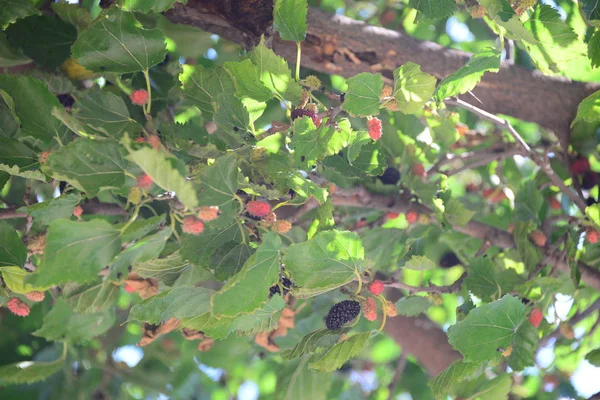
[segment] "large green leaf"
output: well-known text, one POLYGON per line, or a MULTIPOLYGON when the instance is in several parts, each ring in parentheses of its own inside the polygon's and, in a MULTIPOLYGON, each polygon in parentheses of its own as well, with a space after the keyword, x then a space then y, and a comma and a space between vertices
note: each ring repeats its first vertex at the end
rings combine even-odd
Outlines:
POLYGON ((498 49, 492 48, 486 48, 473 55, 465 65, 441 81, 436 92, 436 97, 440 102, 447 98, 463 94, 475 88, 485 72, 496 72, 499 70, 501 61, 501 53, 498 49))
POLYGON ((414 270, 420 271, 429 270, 436 268, 436 264, 431 260, 427 256, 413 255, 409 261, 408 259, 404 265, 404 268, 414 270))
POLYGON ((115 255, 120 251, 121 243, 118 230, 105 221, 97 219, 92 221, 78 222, 66 220, 57 220, 52 222, 48 230, 44 255, 41 267, 37 269, 35 273, 28 277, 31 283, 38 285, 56 285, 67 282, 86 283, 96 278, 101 269, 109 265, 115 255))
POLYGON ((119 279, 120 276, 127 274, 128 268, 136 263, 150 260, 158 258, 165 246, 172 233, 171 228, 166 228, 153 235, 151 235, 139 240, 132 244, 120 253, 113 261, 110 267, 109 277, 115 279, 119 279))
POLYGON ((273 233, 267 233, 262 238, 262 242, 255 252, 246 262, 240 271, 231 277, 223 287, 211 297, 212 308, 211 312, 215 317, 223 316, 234 317, 243 314, 251 313, 268 302, 269 287, 278 281, 280 272, 281 240, 279 236, 273 233))
POLYGON ((163 258, 159 258, 136 263, 133 266, 133 270, 141 276, 145 278, 153 278, 161 281, 170 286, 171 286, 180 275, 185 268, 189 266, 189 263, 182 259, 179 251, 177 251, 163 258))
POLYGON ((95 140, 84 138, 79 138, 51 154, 45 165, 54 178, 66 181, 78 189, 93 195, 104 189, 113 188, 121 188, 125 181, 124 172, 127 166, 122 147, 115 142, 107 140, 95 140))
POLYGON ((108 280, 106 280, 99 284, 87 285, 82 286, 69 283, 63 289, 63 293, 70 309, 76 313, 97 313, 105 310, 113 306, 116 302, 121 292, 120 286, 108 280))
POLYGON ((125 10, 130 11, 134 11, 142 13, 157 12, 157 13, 166 11, 173 7, 176 2, 187 3, 187 0, 152 0, 148 1, 132 0, 123 0, 121 3, 121 7, 125 10))
POLYGON ((227 93, 222 95, 218 95, 216 98, 217 109, 214 116, 214 119, 218 126, 220 128, 229 136, 239 141, 243 139, 247 133, 253 131, 253 128, 249 112, 248 111, 240 99, 230 93, 227 93))
POLYGON ((246 314, 241 316, 234 320, 231 329, 232 332, 236 332, 240 336, 253 336, 261 332, 272 331, 278 327, 282 311, 286 304, 282 297, 278 295, 274 295, 267 303, 256 310, 251 314, 246 314))
POLYGON ((201 287, 178 287, 149 298, 134 306, 130 311, 128 320, 154 323, 158 323, 173 318, 181 319, 195 317, 210 312, 210 299, 215 291, 201 287))
POLYGON ((141 219, 139 218, 128 226, 122 233, 122 242, 130 242, 138 240, 155 231, 159 228, 158 227, 164 224, 166 216, 163 214, 146 219, 141 219))
POLYGON ((500 270, 492 261, 486 258, 481 257, 476 259, 471 263, 468 276, 466 282, 468 289, 475 295, 485 301, 496 300, 513 290, 513 288, 522 282, 522 278, 518 275, 514 269, 504 269, 500 270))
POLYGON ((16 76, 0 75, 0 89, 3 89, 11 97, 14 102, 16 113, 21 123, 21 131, 24 136, 30 136, 42 142, 47 148, 57 137, 62 139, 66 138, 68 131, 67 127, 52 115, 52 109, 55 107, 62 107, 58 100, 46 87, 41 81, 30 77, 22 76, 16 76))
POLYGON ((5 29, 9 25, 21 18, 24 18, 28 16, 40 14, 40 11, 28 0, 0 0, 0 28, 5 29))
POLYGON ((291 146, 294 150, 295 165, 304 170, 309 170, 319 161, 330 155, 336 154, 341 150, 348 145, 352 131, 348 119, 343 119, 338 125, 340 129, 336 129, 323 123, 317 128, 314 124, 312 119, 308 117, 303 117, 295 120, 293 128, 293 134, 291 142, 291 146))
POLYGON ((13 48, 8 41, 4 32, 0 31, 0 67, 4 67, 8 68, 21 65, 27 64, 33 61, 28 57, 23 54, 22 50, 13 48))
POLYGON ((114 312, 108 311, 82 314, 73 312, 66 300, 62 299, 58 299, 50 311, 44 317, 42 327, 33 333, 36 336, 44 337, 48 340, 57 341, 67 341, 73 343, 87 342, 93 338, 102 334, 112 327, 116 319, 114 312))
POLYGON ((239 206, 235 198, 237 192, 239 179, 238 164, 235 154, 230 154, 218 158, 215 163, 203 169, 200 175, 200 182, 197 187, 198 206, 218 206, 222 213, 214 223, 225 224, 230 223, 239 206))
POLYGON ((446 399, 453 386, 468 379, 476 373, 481 367, 483 363, 477 362, 467 362, 460 360, 456 361, 443 371, 430 382, 429 385, 435 398, 441 400, 446 399))
POLYGON ((245 263, 252 254, 254 250, 249 246, 247 244, 234 241, 231 241, 216 249, 216 250, 212 256, 212 267, 216 279, 223 281, 240 271, 245 263))
POLYGON ((28 170, 30 171, 22 170, 16 166, 10 167, 4 164, 0 164, 0 171, 4 172, 12 176, 18 176, 23 178, 36 180, 44 182, 47 180, 45 175, 39 171, 34 171, 28 170))
POLYGON ((572 126, 579 121, 584 121, 590 123, 594 123, 600 121, 600 90, 592 94, 581 101, 578 107, 577 114, 571 125, 572 126))
POLYGON ((432 20, 445 18, 453 14, 455 10, 455 2, 452 0, 409 0, 409 6, 416 9, 420 12, 427 18, 432 20))
POLYGON ((309 297, 332 290, 348 283, 355 279, 357 275, 367 267, 364 257, 364 250, 358 233, 332 230, 318 233, 315 237, 305 242, 291 245, 288 250, 283 260, 286 270, 292 275, 294 283, 299 287, 294 289, 294 293, 300 297, 309 297))
POLYGON ((279 33, 282 39, 292 41, 299 42, 303 41, 306 35, 307 26, 306 23, 308 7, 307 6, 307 0, 275 0, 273 15, 274 15, 274 19, 273 23, 275 28, 279 33))
POLYGON ((264 85, 261 79, 259 68, 248 59, 240 61, 233 61, 225 62, 223 66, 230 75, 236 88, 236 94, 239 98, 248 97, 258 101, 269 101, 273 96, 271 90, 264 85))
POLYGON ((185 206, 192 209, 198 206, 198 200, 194 185, 183 176, 173 165, 171 161, 164 152, 157 151, 150 147, 144 146, 136 150, 131 147, 129 138, 125 137, 122 142, 128 150, 129 154, 128 158, 139 166, 143 172, 152 178, 153 182, 166 191, 175 192, 178 199, 185 206))
POLYGON ((74 207, 81 201, 81 195, 69 193, 43 202, 20 208, 19 211, 26 212, 33 217, 35 221, 43 225, 47 225, 51 222, 57 219, 69 218, 72 214, 74 207))
POLYGON ((316 361, 310 362, 309 367, 314 370, 326 372, 331 372, 337 370, 346 362, 360 353, 366 345, 370 337, 371 333, 370 331, 354 335, 333 346, 327 353, 316 361))
POLYGON ((23 267, 27 257, 27 250, 23 244, 20 237, 14 228, 10 225, 3 221, 0 221, 0 266, 16 266, 23 267))
POLYGON ((142 127, 138 122, 131 118, 126 105, 122 98, 112 93, 98 89, 93 89, 87 92, 85 96, 81 98, 77 98, 74 109, 74 113, 77 119, 100 133, 113 137, 120 138, 126 133, 136 138, 142 131, 142 127))
POLYGON ((77 36, 77 32, 74 26, 57 18, 44 15, 35 15, 18 21, 9 27, 6 31, 7 37, 14 47, 22 49, 25 54, 32 59, 39 65, 51 69, 59 67, 70 55, 70 49, 77 36))
POLYGON ((204 268, 209 269, 213 267, 211 260, 213 254, 216 250, 230 241, 241 242, 242 234, 236 222, 231 219, 226 226, 213 226, 210 224, 205 225, 205 229, 201 234, 194 236, 190 235, 186 235, 183 240, 181 252, 183 259, 188 260, 193 263, 204 268))
POLYGON ((518 297, 507 295, 500 300, 480 306, 473 310, 461 321, 450 327, 448 331, 449 342, 456 349, 462 353, 466 360, 473 361, 485 361, 490 360, 498 356, 498 348, 508 348, 512 343, 521 324, 526 320, 525 313, 525 307, 518 297))
POLYGON ((228 93, 234 93, 235 87, 232 79, 225 69, 221 67, 206 68, 200 65, 191 66, 189 65, 183 65, 183 71, 179 77, 182 85, 185 98, 189 100, 200 109, 206 118, 210 118, 214 112, 213 103, 218 95, 228 93))
POLYGON ((383 87, 383 79, 380 74, 364 73, 360 73, 346 81, 348 88, 341 108, 352 115, 359 116, 367 116, 379 114, 380 98, 380 94, 383 87))
POLYGON ((418 315, 425 312, 428 308, 432 306, 432 302, 428 298, 420 296, 410 296, 402 298, 395 303, 398 315, 403 315, 411 317, 418 315))
POLYGON ((306 335, 291 349, 282 352, 281 355, 284 360, 290 360, 319 352, 324 348, 328 348, 334 345, 339 339, 341 335, 346 333, 350 328, 344 328, 342 329, 333 331, 328 329, 321 329, 310 333, 306 335))
POLYGON ((86 28, 93 22, 93 18, 88 8, 79 6, 79 4, 60 2, 51 4, 52 9, 61 20, 75 27, 79 31, 86 28))
POLYGON ((394 83, 393 96, 396 100, 400 111, 406 114, 414 114, 418 112, 432 96, 434 92, 436 83, 436 78, 429 74, 421 71, 421 67, 417 64, 409 62, 393 71, 394 79, 394 83))
POLYGON ((588 57, 591 61, 592 68, 599 67, 600 65, 600 31, 596 30, 590 39, 588 43, 588 57))
POLYGON ((277 389, 275 395, 277 400, 326 400, 328 391, 334 381, 331 373, 315 372, 308 369, 309 357, 305 357, 295 361, 284 364, 283 368, 278 372, 277 383, 277 389))
POLYGON ((523 323, 518 329, 512 345, 512 350, 508 360, 508 365, 515 371, 520 371, 530 366, 534 366, 534 358, 538 347, 539 341, 537 330, 531 323, 523 323))
POLYGON ((25 294, 34 291, 45 291, 52 285, 41 286, 33 285, 26 282, 26 277, 32 274, 24 269, 24 268, 16 266, 0 266, 0 271, 3 281, 10 290, 15 293, 25 294))
POLYGON ((493 21, 505 30, 506 37, 513 40, 527 41, 530 43, 536 43, 536 39, 530 31, 526 29, 520 19, 512 9, 507 0, 479 0, 479 3, 486 9, 487 13, 493 21))
POLYGON ((113 6, 108 12, 103 14, 91 25, 80 33, 72 48, 73 55, 81 65, 92 71, 125 73, 136 72, 146 70, 164 60, 166 52, 164 40, 164 33, 158 28, 147 29, 143 28, 132 12, 123 11, 113 6))
POLYGON ((54 361, 24 361, 0 366, 0 386, 29 384, 45 380, 62 369, 65 364, 65 360, 67 348, 66 344, 63 344, 63 351, 61 356, 54 361))
POLYGON ((8 93, 0 89, 0 138, 4 141, 16 136, 20 128, 20 122, 15 110, 14 102, 8 93))

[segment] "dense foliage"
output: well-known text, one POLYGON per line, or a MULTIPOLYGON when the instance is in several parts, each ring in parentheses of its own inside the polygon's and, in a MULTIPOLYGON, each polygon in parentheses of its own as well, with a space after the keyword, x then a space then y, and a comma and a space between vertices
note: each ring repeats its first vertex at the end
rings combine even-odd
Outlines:
POLYGON ((0 398, 131 398, 230 399, 253 382, 263 399, 385 398, 407 392, 415 399, 546 399, 578 396, 568 377, 585 363, 600 366, 600 233, 598 130, 600 126, 600 90, 582 101, 573 121, 570 146, 536 124, 491 114, 464 101, 485 74, 497 74, 504 56, 549 75, 600 82, 600 12, 594 1, 545 4, 522 0, 360 2, 324 1, 312 4, 378 25, 404 29, 413 36, 474 52, 467 64, 441 81, 413 62, 394 66, 393 77, 367 71, 348 78, 300 69, 307 28, 307 0, 275 0, 273 10, 273 34, 299 45, 293 65, 272 51, 268 35, 249 51, 191 26, 173 24, 163 16, 178 0, 83 1, 77 4, 31 0, 0 0, 0 150, 0 275, 0 398), (427 335, 404 336, 393 327, 400 323, 407 329, 444 331, 442 343, 427 335), (425 359, 450 346, 458 351, 439 361, 437 377, 425 359), (453 43, 445 26, 470 30, 475 40, 453 43), (539 348, 554 357, 535 358, 539 348))

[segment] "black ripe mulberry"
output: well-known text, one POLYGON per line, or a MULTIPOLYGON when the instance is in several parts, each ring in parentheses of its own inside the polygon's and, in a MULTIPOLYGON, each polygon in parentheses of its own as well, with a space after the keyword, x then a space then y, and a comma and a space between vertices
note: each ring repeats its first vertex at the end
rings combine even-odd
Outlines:
POLYGON ((315 111, 305 109, 297 108, 292 111, 291 116, 292 120, 294 120, 303 116, 307 116, 311 118, 312 119, 314 124, 317 126, 319 125, 318 120, 319 120, 318 115, 315 111))
MULTIPOLYGON (((283 295, 285 296, 294 285, 293 281, 292 281, 286 277, 281 277, 280 280, 281 285, 283 288, 283 295)), ((269 288, 269 298, 273 297, 276 294, 281 294, 280 288, 278 284, 275 284, 269 288)))
POLYGON ((341 302, 334 305, 330 310, 328 314, 325 319, 326 325, 329 330, 336 330, 340 328, 345 324, 349 322, 358 316, 361 310, 360 303, 356 301, 349 300, 345 300, 341 302))

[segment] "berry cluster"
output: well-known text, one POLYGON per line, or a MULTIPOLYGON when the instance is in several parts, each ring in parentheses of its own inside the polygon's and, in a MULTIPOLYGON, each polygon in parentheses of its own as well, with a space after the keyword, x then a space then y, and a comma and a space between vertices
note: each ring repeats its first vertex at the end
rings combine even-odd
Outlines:
POLYGON ((13 297, 8 300, 7 305, 8 309, 14 314, 21 317, 25 317, 29 315, 30 311, 30 309, 28 305, 20 300, 19 298, 13 297))
POLYGON ((341 328, 345 324, 351 321, 358 316, 361 310, 361 307, 359 302, 351 300, 345 300, 341 302, 334 305, 330 310, 325 319, 327 329, 332 330, 336 330, 341 328))
POLYGON ((292 120, 294 120, 301 117, 306 116, 310 117, 315 125, 315 126, 319 126, 319 118, 317 112, 313 110, 311 110, 300 108, 296 108, 292 111, 291 116, 292 120))
POLYGON ((280 276, 280 284, 276 284, 270 287, 269 290, 269 298, 273 297, 276 294, 281 294, 280 285, 283 290, 283 296, 284 296, 288 293, 290 289, 294 287, 294 283, 288 278, 284 276, 280 276))

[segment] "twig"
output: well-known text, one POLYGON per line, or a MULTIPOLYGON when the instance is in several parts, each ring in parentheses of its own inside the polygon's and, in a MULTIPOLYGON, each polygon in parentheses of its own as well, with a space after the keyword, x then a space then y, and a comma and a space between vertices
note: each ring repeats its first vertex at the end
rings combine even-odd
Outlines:
MULTIPOLYGON (((595 311, 600 309, 600 297, 594 301, 588 308, 576 314, 570 319, 568 321, 569 325, 573 326, 580 322, 589 316, 595 311)), ((562 335, 559 329, 557 329, 541 339, 539 343, 539 347, 544 347, 551 339, 555 339, 562 335)))
POLYGON ((399 382, 402 377, 402 375, 407 363, 407 351, 403 348, 398 360, 393 378, 388 388, 388 400, 394 399, 394 394, 397 388, 399 382))
POLYGON ((438 286, 431 283, 427 286, 422 287, 418 287, 405 284, 394 279, 384 283, 385 286, 397 288, 406 290, 412 293, 439 293, 437 294, 446 293, 456 293, 461 289, 463 281, 466 279, 468 273, 464 272, 454 283, 450 285, 444 286, 438 286))
POLYGON ((506 158, 514 157, 512 156, 517 155, 523 155, 524 153, 522 149, 516 148, 511 148, 501 152, 488 153, 483 157, 479 157, 474 161, 470 163, 464 165, 455 169, 444 172, 445 175, 449 176, 457 174, 464 171, 487 165, 494 161, 500 161, 506 158))
POLYGON ((467 110, 483 119, 490 121, 498 126, 507 130, 513 138, 522 148, 527 154, 530 159, 535 162, 548 177, 555 186, 556 186, 571 199, 584 214, 587 206, 584 200, 574 191, 568 188, 562 179, 555 174, 546 155, 542 155, 535 152, 530 147, 522 138, 519 134, 512 126, 510 122, 459 99, 455 98, 446 101, 447 104, 457 106, 467 110))

